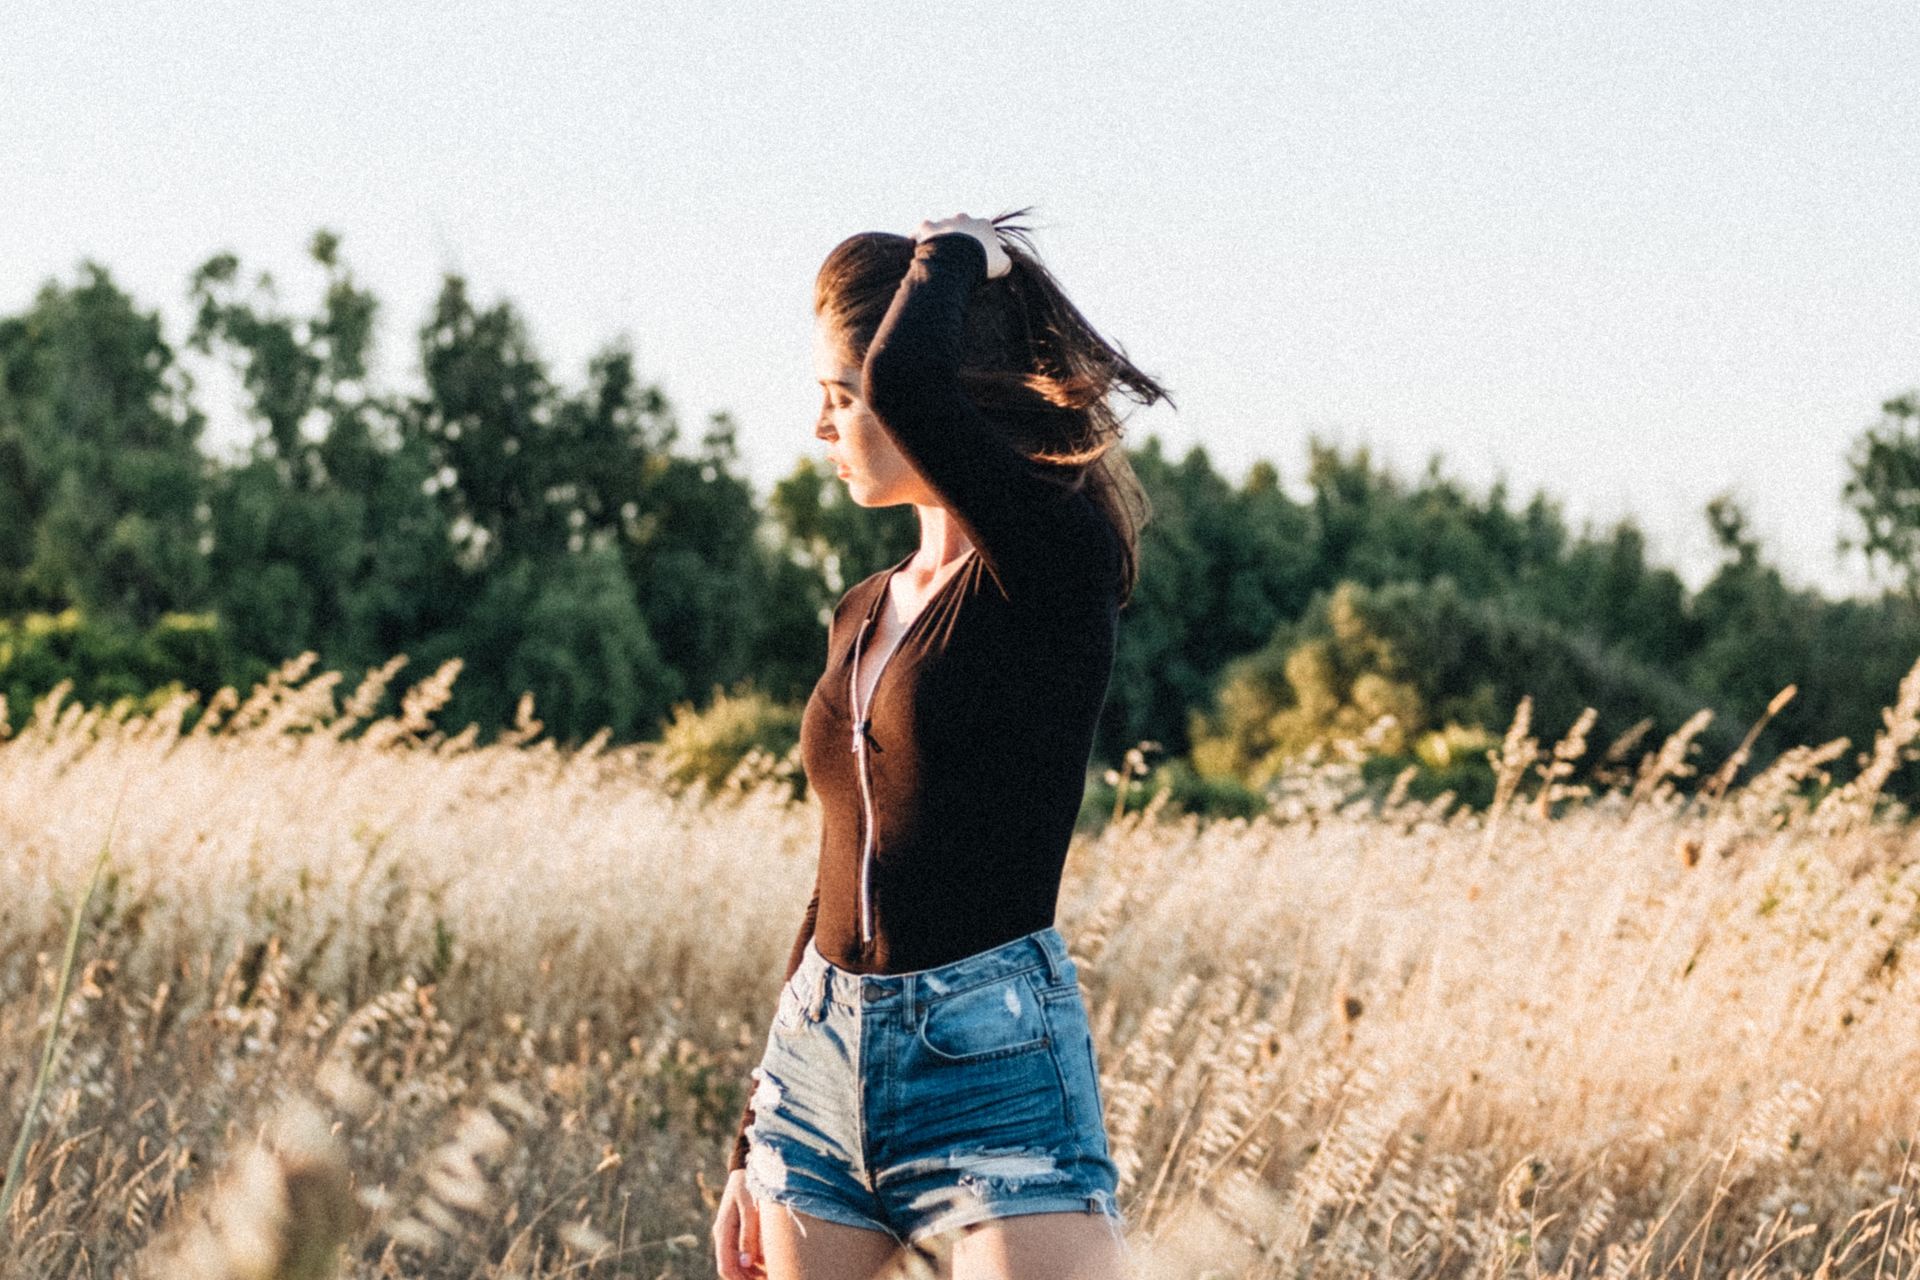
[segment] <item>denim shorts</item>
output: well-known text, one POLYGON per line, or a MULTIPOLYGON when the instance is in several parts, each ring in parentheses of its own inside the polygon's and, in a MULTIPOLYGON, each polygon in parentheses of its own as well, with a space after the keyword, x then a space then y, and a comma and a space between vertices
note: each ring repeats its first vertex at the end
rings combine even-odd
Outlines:
POLYGON ((1109 1155, 1093 1042, 1077 973, 1061 934, 1052 926, 935 968, 888 975, 862 975, 834 966, 808 941, 802 962, 781 993, 753 1093, 745 1183, 759 1206, 770 1202, 833 1222, 883 1232, 906 1244, 967 1224, 1020 1213, 1083 1212, 1105 1215, 1117 1231, 1125 1228, 1117 1201, 1117 1171, 1109 1155))

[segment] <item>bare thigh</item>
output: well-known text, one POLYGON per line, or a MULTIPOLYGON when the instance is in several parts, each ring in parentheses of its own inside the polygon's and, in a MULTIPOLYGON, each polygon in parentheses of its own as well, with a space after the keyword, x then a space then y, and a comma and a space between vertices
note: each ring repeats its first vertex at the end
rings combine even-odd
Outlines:
POLYGON ((965 1226, 952 1248, 951 1263, 953 1280, 1122 1280, 1132 1274, 1128 1250, 1118 1229, 1105 1215, 1070 1213, 1035 1213, 996 1218, 965 1226))
POLYGON ((759 1209, 759 1235, 768 1280, 866 1280, 891 1274, 901 1247, 888 1234, 829 1221, 781 1205, 768 1203, 759 1209))

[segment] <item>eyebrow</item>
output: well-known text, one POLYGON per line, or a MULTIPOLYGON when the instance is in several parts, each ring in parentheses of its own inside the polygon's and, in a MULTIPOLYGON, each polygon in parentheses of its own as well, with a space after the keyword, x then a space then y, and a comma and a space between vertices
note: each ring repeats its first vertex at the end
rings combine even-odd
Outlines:
POLYGON ((843 379, 816 379, 822 386, 836 386, 852 390, 857 391, 857 386, 853 383, 843 379))

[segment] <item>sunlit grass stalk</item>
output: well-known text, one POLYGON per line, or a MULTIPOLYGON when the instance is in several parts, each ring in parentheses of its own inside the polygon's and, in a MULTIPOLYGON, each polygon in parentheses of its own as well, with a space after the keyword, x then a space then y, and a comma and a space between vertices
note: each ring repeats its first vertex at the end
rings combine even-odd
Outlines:
POLYGON ((59 1034, 84 918, 111 850, 111 837, 121 803, 118 797, 108 827, 84 892, 74 908, 53 1000, 52 1015, 37 1077, 30 1095, 9 1159, 4 1183, 0 1185, 0 1224, 5 1222, 22 1181, 26 1156, 59 1047, 59 1034))
MULTIPOLYGON (((302 659, 260 696, 216 695, 206 732, 181 734, 188 694, 144 718, 36 712, 33 732, 0 746, 0 813, 24 847, 0 860, 0 1033, 24 1104, 55 977, 65 1017, 54 1033, 15 1192, 0 1280, 91 1272, 204 1279, 360 1272, 504 1280, 627 1274, 636 1241, 668 1251, 647 1273, 697 1274, 727 1148, 811 865, 820 815, 747 769, 720 797, 673 790, 658 752, 536 743, 538 720, 491 746, 432 730, 423 706, 350 738, 329 705, 336 682, 302 659), (143 786, 97 921, 84 901, 89 964, 51 961, 101 802, 131 772, 143 786), (633 928, 660 901, 728 901, 725 959, 687 916, 633 928), (307 1079, 330 1106, 298 1121, 307 1079), (216 1178, 206 1155, 239 1144, 216 1178)), ((1920 1280, 1912 1089, 1920 823, 1858 788, 1815 817, 1848 740, 1792 749, 1752 778, 1738 753, 1687 799, 1692 729, 1639 759, 1637 726, 1579 775, 1584 729, 1543 754, 1529 721, 1517 742, 1500 840, 1450 794, 1404 811, 1351 803, 1364 774, 1346 757, 1276 774, 1269 811, 1224 821, 1184 815, 1134 761, 1113 773, 1119 818, 1070 850, 1058 915, 1079 964, 1127 1241, 1148 1265, 1140 1279, 1416 1276, 1920 1280), (1566 803, 1583 774, 1593 803, 1566 803)), ((1918 692, 1869 755, 1887 768, 1920 743, 1918 692)))

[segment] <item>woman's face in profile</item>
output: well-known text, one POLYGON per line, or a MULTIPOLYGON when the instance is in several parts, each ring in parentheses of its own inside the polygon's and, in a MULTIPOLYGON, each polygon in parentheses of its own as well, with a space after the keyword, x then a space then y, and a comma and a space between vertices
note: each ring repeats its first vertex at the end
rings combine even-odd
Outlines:
POLYGON ((849 359, 836 330, 823 318, 816 321, 814 339, 814 365, 823 398, 815 435, 829 444, 828 459, 835 464, 854 501, 864 506, 887 506, 915 500, 907 491, 916 477, 911 467, 859 396, 860 367, 849 359))

